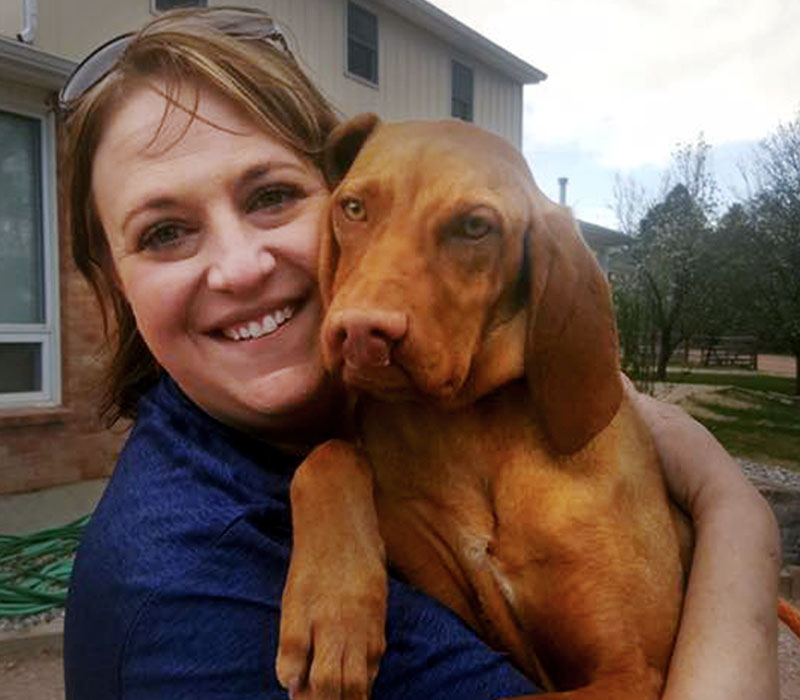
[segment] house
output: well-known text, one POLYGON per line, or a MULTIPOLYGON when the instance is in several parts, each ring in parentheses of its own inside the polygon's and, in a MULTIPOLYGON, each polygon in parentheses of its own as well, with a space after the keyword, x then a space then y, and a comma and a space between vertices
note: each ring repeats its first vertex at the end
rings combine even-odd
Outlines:
POLYGON ((578 219, 578 226, 586 242, 594 252, 599 263, 604 272, 608 275, 615 273, 612 253, 625 247, 630 243, 630 238, 618 231, 578 219))
MULTIPOLYGON (((629 237, 615 230, 596 224, 577 219, 579 229, 588 246, 592 249, 602 269, 610 279, 615 272, 613 268, 614 264, 612 253, 623 248, 630 243, 629 237)), ((558 180, 559 188, 559 203, 563 206, 567 206, 567 192, 568 178, 561 176, 558 180)))
MULTIPOLYGON (((69 245, 59 224, 56 178, 57 129, 48 105, 79 59, 107 39, 140 25, 154 14, 177 5, 205 5, 207 0, 4 0, 0 7, 0 493, 23 491, 107 475, 113 466, 125 429, 103 430, 96 417, 103 331, 94 300, 69 260, 69 245)), ((345 116, 371 110, 389 119, 459 117, 486 127, 520 147, 522 135, 522 86, 545 79, 542 73, 423 0, 261 0, 248 3, 266 9, 285 28, 309 75, 345 116)))

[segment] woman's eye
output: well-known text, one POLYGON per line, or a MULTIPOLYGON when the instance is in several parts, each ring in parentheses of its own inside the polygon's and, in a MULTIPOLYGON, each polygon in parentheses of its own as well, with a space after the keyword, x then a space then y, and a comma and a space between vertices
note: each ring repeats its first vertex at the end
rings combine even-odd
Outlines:
POLYGON ((345 216, 352 221, 364 221, 366 218, 366 209, 362 201, 353 197, 349 197, 342 200, 340 203, 341 208, 345 216))
POLYGON ((271 210, 281 209, 294 201, 300 197, 300 191, 296 187, 285 185, 279 186, 270 186, 260 188, 250 195, 246 203, 246 209, 247 213, 252 213, 257 211, 266 209, 271 210))
POLYGON ((176 223, 168 222, 155 225, 147 229, 140 238, 137 246, 139 250, 147 250, 155 252, 177 245, 188 233, 186 227, 176 223))

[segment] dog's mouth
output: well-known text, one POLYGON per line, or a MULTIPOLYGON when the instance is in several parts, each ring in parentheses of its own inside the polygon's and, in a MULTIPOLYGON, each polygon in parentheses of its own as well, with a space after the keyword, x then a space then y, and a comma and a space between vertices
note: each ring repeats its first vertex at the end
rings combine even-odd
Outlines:
POLYGON ((456 403, 459 391, 464 382, 451 375, 442 377, 434 373, 415 371, 393 357, 385 366, 366 368, 357 366, 344 362, 340 365, 339 372, 344 383, 350 389, 367 394, 376 399, 393 402, 417 402, 421 401, 437 403, 446 406, 456 403))
POLYGON ((414 400, 419 397, 419 391, 407 373, 397 363, 389 363, 379 368, 362 368, 343 361, 340 368, 341 378, 348 388, 367 394, 377 399, 394 402, 414 400))

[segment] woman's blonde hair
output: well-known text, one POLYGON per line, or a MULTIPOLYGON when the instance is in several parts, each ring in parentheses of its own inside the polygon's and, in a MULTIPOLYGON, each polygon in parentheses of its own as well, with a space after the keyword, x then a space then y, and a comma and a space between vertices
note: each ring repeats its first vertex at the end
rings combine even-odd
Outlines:
POLYGON ((101 412, 110 426, 121 417, 135 417, 137 399, 154 383, 162 371, 140 335, 131 309, 115 281, 113 262, 108 243, 94 206, 91 179, 93 159, 110 116, 130 91, 144 82, 162 84, 167 100, 163 119, 181 86, 190 83, 206 85, 241 107, 267 133, 320 168, 322 147, 337 118, 330 105, 304 74, 280 35, 234 34, 225 30, 231 12, 256 26, 273 27, 270 17, 260 11, 228 8, 180 10, 162 14, 130 37, 110 70, 82 94, 60 106, 63 128, 60 151, 61 192, 75 263, 92 288, 101 306, 106 335, 113 346, 101 412), (113 325, 109 324, 108 311, 113 313, 113 325))

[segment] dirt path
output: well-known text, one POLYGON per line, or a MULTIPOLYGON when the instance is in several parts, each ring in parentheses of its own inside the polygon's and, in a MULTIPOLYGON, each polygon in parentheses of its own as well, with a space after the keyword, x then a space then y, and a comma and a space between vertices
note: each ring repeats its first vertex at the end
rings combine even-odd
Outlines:
POLYGON ((64 687, 61 651, 53 649, 45 649, 36 651, 14 652, 0 657, 0 700, 64 700, 64 687))
POLYGON ((779 633, 779 669, 781 689, 781 700, 800 700, 800 641, 782 624, 779 633))
POLYGON ((794 377, 796 368, 794 358, 790 356, 762 354, 758 354, 758 367, 759 371, 791 377, 794 377))

